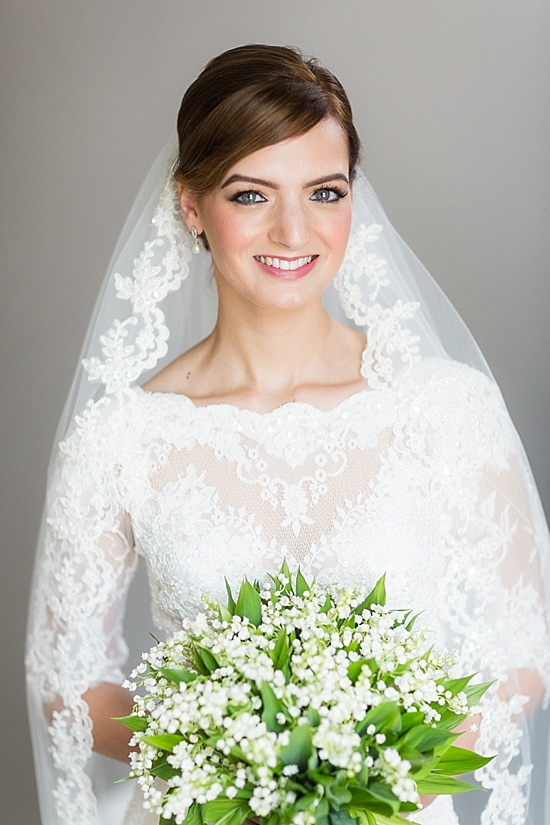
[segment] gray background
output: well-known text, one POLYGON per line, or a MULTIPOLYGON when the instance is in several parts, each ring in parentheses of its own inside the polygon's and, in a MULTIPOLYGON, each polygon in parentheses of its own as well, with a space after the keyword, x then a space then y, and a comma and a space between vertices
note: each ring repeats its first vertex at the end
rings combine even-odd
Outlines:
POLYGON ((11 825, 36 825, 38 818, 23 694, 22 654, 27 596, 49 450, 98 288, 122 223, 152 159, 171 134, 181 94, 209 57, 229 47, 252 41, 294 45, 316 55, 337 73, 349 92, 364 145, 364 165, 393 222, 452 299, 477 338, 497 378, 525 444, 545 505, 550 513, 548 340, 550 219, 550 4, 542 0, 195 0, 5 0, 0 5, 2 157, 1 330, 2 479, 2 623, 1 822, 11 825))

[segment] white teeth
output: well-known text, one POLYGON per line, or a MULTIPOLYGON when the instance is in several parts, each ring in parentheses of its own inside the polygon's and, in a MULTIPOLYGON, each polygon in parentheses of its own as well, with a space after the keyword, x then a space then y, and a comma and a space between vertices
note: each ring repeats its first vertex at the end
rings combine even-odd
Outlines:
POLYGON ((303 257, 289 261, 289 260, 260 256, 256 256, 257 260, 264 264, 285 270, 296 270, 312 262, 314 256, 303 257))

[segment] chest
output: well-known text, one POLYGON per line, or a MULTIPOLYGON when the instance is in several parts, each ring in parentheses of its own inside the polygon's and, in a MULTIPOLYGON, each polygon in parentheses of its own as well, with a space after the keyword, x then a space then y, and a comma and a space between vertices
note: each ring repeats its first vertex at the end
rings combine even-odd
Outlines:
POLYGON ((149 434, 141 472, 136 473, 129 507, 136 544, 147 562, 157 622, 169 631, 185 616, 199 611, 201 593, 224 599, 225 577, 236 589, 243 577, 264 580, 279 568, 284 556, 291 567, 323 582, 336 580, 349 584, 370 586, 384 571, 391 580, 391 592, 400 600, 432 578, 438 560, 425 549, 437 543, 439 527, 431 492, 433 479, 400 443, 395 405, 388 399, 353 399, 335 414, 321 414, 306 405, 291 405, 265 417, 221 408, 182 423, 181 418, 165 418, 162 427, 149 434))

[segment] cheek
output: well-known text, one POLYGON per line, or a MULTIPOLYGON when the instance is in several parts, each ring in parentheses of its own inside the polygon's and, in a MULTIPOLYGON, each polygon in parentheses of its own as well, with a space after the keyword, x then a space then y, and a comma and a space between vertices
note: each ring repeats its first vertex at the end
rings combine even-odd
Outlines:
POLYGON ((252 217, 236 213, 230 210, 211 216, 210 220, 205 223, 205 230, 215 257, 224 258, 236 255, 245 250, 250 242, 255 236, 257 231, 252 217))
POLYGON ((330 248, 333 254, 341 258, 344 256, 349 238, 351 228, 352 216, 351 209, 336 216, 331 216, 331 219, 326 221, 322 227, 321 232, 327 244, 330 248))

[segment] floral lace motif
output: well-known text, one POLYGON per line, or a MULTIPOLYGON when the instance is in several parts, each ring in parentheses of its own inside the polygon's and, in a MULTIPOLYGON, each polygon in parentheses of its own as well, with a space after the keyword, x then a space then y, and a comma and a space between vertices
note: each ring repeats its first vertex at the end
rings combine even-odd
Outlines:
POLYGON ((377 242, 384 227, 377 223, 367 227, 362 223, 356 232, 351 235, 344 260, 334 283, 346 316, 358 325, 368 327, 367 347, 364 352, 361 373, 373 390, 393 382, 404 366, 410 370, 412 364, 419 360, 418 337, 402 326, 402 321, 412 318, 419 306, 417 302, 404 302, 397 300, 392 308, 385 308, 376 301, 382 288, 390 285, 387 269, 387 261, 374 252, 368 252, 368 246, 377 242), (365 303, 361 292, 365 287, 370 289, 365 303))
POLYGON ((172 291, 176 291, 189 273, 188 262, 190 258, 189 236, 180 217, 177 190, 169 177, 152 219, 152 238, 146 242, 138 258, 134 263, 133 278, 115 274, 116 298, 131 301, 132 314, 126 316, 123 321, 116 319, 113 325, 100 339, 104 360, 94 357, 82 361, 90 381, 100 381, 105 385, 107 393, 119 393, 136 381, 144 371, 153 368, 166 353, 169 333, 164 314, 157 305, 172 291), (128 338, 132 331, 133 343, 128 338))

